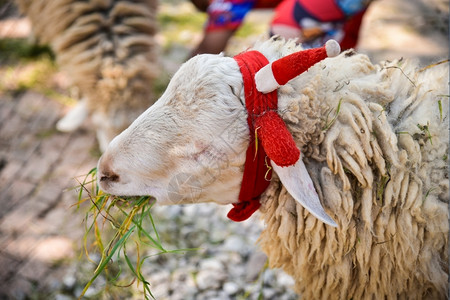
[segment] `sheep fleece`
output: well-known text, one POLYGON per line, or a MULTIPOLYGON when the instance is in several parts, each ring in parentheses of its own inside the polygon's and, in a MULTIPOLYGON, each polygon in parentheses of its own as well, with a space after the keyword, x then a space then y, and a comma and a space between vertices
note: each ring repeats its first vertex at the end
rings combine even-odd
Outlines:
POLYGON ((314 66, 306 73, 280 89, 279 96, 283 105, 279 110, 303 153, 305 163, 327 212, 337 221, 339 228, 328 227, 310 214, 289 195, 276 177, 263 196, 261 212, 266 226, 258 242, 268 255, 271 267, 281 267, 296 280, 295 290, 306 299, 447 299, 448 273, 448 213, 449 191, 447 160, 448 146, 448 62, 419 69, 414 63, 400 61, 373 65, 365 55, 357 54, 350 50, 332 60, 328 59, 314 66))
POLYGON ((115 119, 114 112, 120 110, 130 115, 124 124, 117 124, 116 135, 124 129, 147 107, 153 103, 151 83, 159 74, 158 56, 158 48, 154 36, 158 29, 156 15, 158 4, 156 0, 123 1, 103 0, 78 1, 74 0, 55 0, 51 1, 39 0, 15 0, 20 8, 30 19, 33 26, 33 32, 38 42, 50 45, 56 55, 58 64, 68 73, 72 81, 89 100, 88 104, 91 110, 100 111, 110 115, 111 119, 115 119))

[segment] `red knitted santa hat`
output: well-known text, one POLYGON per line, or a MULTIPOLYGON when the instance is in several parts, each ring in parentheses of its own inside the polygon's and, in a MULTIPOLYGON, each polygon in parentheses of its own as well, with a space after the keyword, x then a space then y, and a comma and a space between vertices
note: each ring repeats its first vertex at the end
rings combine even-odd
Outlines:
MULTIPOLYGON (((256 87, 259 92, 266 93, 272 92, 280 86, 285 84, 289 81, 307 70, 316 63, 326 58, 338 55, 340 51, 340 45, 334 40, 329 40, 323 47, 296 52, 266 65, 255 74, 255 81, 256 87)), ((278 165, 283 167, 295 164, 299 160, 300 152, 295 143, 284 122, 276 111, 268 111, 256 119, 256 128, 259 128, 259 134, 263 146, 269 158, 278 165)))
POLYGON ((234 208, 229 212, 228 217, 235 221, 243 221, 253 214, 260 206, 259 198, 268 185, 267 176, 270 171, 270 162, 265 159, 266 154, 277 166, 285 167, 294 165, 300 159, 300 151, 297 147, 293 138, 277 111, 278 109, 277 88, 307 70, 313 65, 329 56, 336 56, 340 51, 339 44, 333 40, 329 40, 324 47, 297 52, 271 63, 258 51, 250 51, 242 53, 234 57, 238 64, 243 77, 244 85, 246 106, 248 113, 248 123, 250 131, 250 144, 247 150, 243 181, 241 187, 238 203, 233 203, 234 208), (258 140, 262 141, 262 149, 257 149, 258 140))
POLYGON ((340 45, 334 40, 328 40, 324 47, 305 50, 297 52, 282 58, 267 65, 257 72, 255 76, 255 81, 258 91, 265 93, 270 92, 285 84, 290 80, 294 78, 310 68, 314 64, 328 57, 332 57, 337 56, 340 52, 340 45))

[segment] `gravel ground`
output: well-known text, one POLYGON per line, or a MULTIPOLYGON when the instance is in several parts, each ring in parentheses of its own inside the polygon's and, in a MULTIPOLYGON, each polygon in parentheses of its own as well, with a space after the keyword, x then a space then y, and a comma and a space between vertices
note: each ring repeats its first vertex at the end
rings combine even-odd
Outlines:
MULTIPOLYGON (((247 221, 242 223, 234 223, 225 217, 228 210, 213 204, 201 204, 199 205, 156 207, 152 208, 152 214, 155 219, 155 223, 164 245, 168 249, 176 249, 197 248, 196 250, 183 252, 179 254, 168 254, 150 257, 142 267, 142 273, 151 285, 151 292, 156 299, 182 300, 187 299, 283 299, 287 300, 297 298, 290 288, 293 283, 293 279, 280 270, 265 269, 266 256, 260 252, 255 244, 263 225, 260 221, 257 214, 247 221)), ((88 291, 86 295, 106 299, 114 298, 119 299, 142 299, 142 287, 135 284, 128 288, 115 288, 105 292, 105 279, 102 275, 88 291)), ((86 274, 92 274, 93 265, 86 261, 77 266, 63 278, 63 282, 71 283, 65 285, 65 290, 55 297, 70 296, 78 296, 83 287, 82 283, 86 282, 86 274)), ((146 255, 153 253, 149 248, 146 255)))

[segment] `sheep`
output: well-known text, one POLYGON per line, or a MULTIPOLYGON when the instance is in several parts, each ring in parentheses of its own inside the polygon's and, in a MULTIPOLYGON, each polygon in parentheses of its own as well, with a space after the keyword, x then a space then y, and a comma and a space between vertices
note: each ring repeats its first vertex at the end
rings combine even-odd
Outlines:
MULTIPOLYGON (((259 210, 265 226, 258 243, 267 255, 271 268, 281 268, 295 279, 295 291, 305 299, 442 299, 447 297, 448 271, 448 218, 449 186, 447 168, 448 138, 448 62, 419 69, 415 61, 384 62, 374 65, 366 55, 349 50, 336 57, 323 60, 278 89, 278 112, 292 134, 325 212, 336 222, 337 227, 327 225, 302 206, 285 187, 285 179, 273 172, 269 187, 261 194, 259 210)), ((186 204, 212 201, 223 205, 236 203, 239 196, 246 157, 246 150, 250 143, 242 75, 236 61, 231 57, 204 54, 194 57, 181 66, 158 101, 134 121, 130 127, 114 138, 98 162, 98 184, 104 192, 116 195, 153 195, 160 204, 186 204), (174 196, 172 179, 183 177, 174 196)), ((301 49, 294 41, 273 38, 253 46, 271 62, 301 49)))
POLYGON ((90 113, 97 132, 100 149, 104 150, 112 138, 129 126, 135 118, 156 100, 152 90, 152 83, 160 72, 158 46, 155 37, 157 30, 156 12, 158 4, 156 0, 123 1, 107 0, 93 0, 87 1, 65 0, 48 1, 42 0, 17 0, 20 9, 31 21, 34 35, 38 43, 49 44, 54 52, 58 63, 84 97, 66 116, 57 123, 57 128, 62 131, 72 131, 78 128, 90 113))

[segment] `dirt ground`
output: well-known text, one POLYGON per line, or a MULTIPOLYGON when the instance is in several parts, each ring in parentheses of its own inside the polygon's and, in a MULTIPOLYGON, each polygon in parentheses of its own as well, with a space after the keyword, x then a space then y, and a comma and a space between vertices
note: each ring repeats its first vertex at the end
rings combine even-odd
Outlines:
MULTIPOLYGON (((36 91, 24 91, 18 94, 0 93, 0 295, 0 299, 44 299, 42 295, 49 295, 49 291, 64 290, 68 285, 67 273, 80 261, 81 242, 84 231, 82 223, 83 213, 72 207, 76 203, 77 193, 71 188, 78 185, 77 180, 95 166, 98 158, 94 133, 87 126, 80 130, 69 134, 57 132, 54 125, 69 108, 36 91)), ((418 58, 424 65, 448 58, 449 37, 448 32, 448 1, 414 0, 379 0, 374 3, 367 14, 361 34, 361 40, 358 50, 368 54, 373 61, 390 60, 401 58, 418 58)), ((19 35, 27 34, 29 28, 26 23, 7 23, 3 20, 0 24, 0 38, 10 35, 16 30, 19 35)))
POLYGON ((417 58, 424 64, 434 62, 448 58, 449 52, 448 1, 438 0, 398 0, 392 1, 384 0, 374 1, 363 22, 358 50, 369 55, 374 62, 378 62, 381 60, 392 60, 402 58, 417 58))

